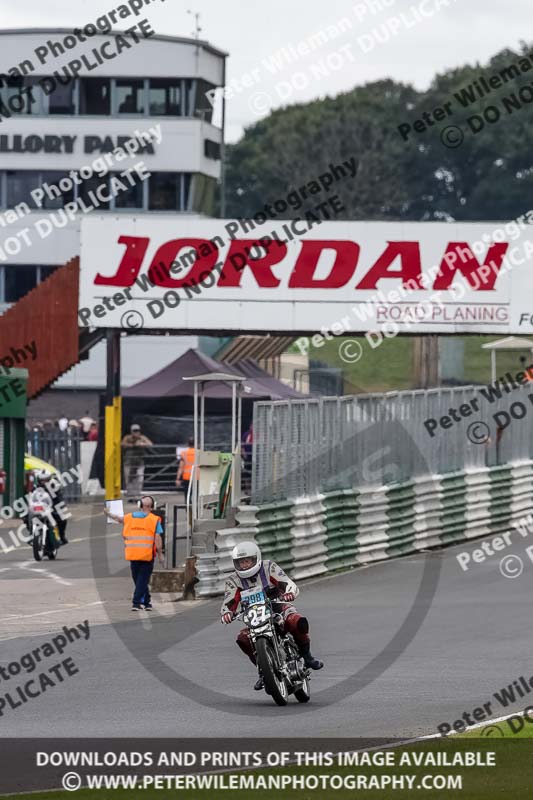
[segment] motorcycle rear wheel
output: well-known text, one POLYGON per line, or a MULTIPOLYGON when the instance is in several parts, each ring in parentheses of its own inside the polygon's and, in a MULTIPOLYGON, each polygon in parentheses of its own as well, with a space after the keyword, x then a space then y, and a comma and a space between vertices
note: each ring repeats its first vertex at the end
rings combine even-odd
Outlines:
POLYGON ((267 693, 270 694, 276 704, 280 706, 285 706, 288 702, 288 691, 284 680, 277 677, 275 670, 275 657, 272 645, 267 639, 259 637, 256 641, 257 660, 261 671, 267 693))

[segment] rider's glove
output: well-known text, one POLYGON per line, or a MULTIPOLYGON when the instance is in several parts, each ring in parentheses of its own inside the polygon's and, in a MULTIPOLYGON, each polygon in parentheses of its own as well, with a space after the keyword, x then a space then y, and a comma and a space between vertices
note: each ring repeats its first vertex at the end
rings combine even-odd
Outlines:
POLYGON ((281 595, 281 599, 282 601, 291 602, 295 600, 295 596, 293 592, 288 592, 281 595))
POLYGON ((221 622, 224 624, 230 624, 233 620, 233 614, 230 612, 225 612, 221 617, 221 622))

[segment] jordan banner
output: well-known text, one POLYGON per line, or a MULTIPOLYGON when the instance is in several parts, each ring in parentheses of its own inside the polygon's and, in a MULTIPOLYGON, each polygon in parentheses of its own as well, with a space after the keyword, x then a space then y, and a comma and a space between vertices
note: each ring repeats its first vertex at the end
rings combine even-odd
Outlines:
POLYGON ((162 329, 194 331, 307 333, 325 328, 339 333, 379 331, 398 333, 533 333, 533 312, 527 286, 533 262, 533 227, 528 223, 533 211, 517 220, 499 223, 405 223, 330 221, 310 215, 291 220, 232 220, 138 217, 88 217, 82 221, 81 271, 79 311, 80 326, 162 329))

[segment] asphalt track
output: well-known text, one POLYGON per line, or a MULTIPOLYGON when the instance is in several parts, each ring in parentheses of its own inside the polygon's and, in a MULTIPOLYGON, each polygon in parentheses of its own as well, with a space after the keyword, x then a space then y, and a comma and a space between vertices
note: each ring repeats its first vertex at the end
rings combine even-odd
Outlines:
MULTIPOLYGON (((129 609, 130 581, 122 559, 119 534, 100 518, 91 525, 89 506, 79 507, 68 531, 72 542, 54 563, 32 564, 29 547, 0 555, 1 609, 0 614, 1 665, 7 665, 59 632, 64 624, 73 625, 90 620, 90 640, 71 643, 62 657, 71 656, 80 672, 16 709, 5 709, 0 719, 0 736, 127 736, 182 737, 217 736, 410 737, 436 732, 436 726, 493 699, 491 695, 523 674, 528 679, 533 673, 533 657, 530 644, 533 588, 533 564, 523 553, 529 541, 518 538, 508 550, 462 571, 456 559, 457 552, 477 548, 475 542, 302 583, 298 607, 311 620, 313 651, 327 662, 325 668, 312 676, 312 703, 301 707, 294 700, 279 710, 265 694, 253 692, 254 670, 234 644, 238 622, 228 627, 219 624, 219 599, 184 604, 162 594, 155 598, 156 612, 133 617, 129 609), (498 568, 500 558, 511 553, 523 556, 524 572, 514 579, 503 577, 498 568)), ((506 710, 519 710, 533 702, 532 694, 506 710)), ((0 695, 19 681, 0 681, 0 695)), ((60 660, 51 656, 43 667, 60 660)), ((506 713, 495 706, 494 717, 506 713)))

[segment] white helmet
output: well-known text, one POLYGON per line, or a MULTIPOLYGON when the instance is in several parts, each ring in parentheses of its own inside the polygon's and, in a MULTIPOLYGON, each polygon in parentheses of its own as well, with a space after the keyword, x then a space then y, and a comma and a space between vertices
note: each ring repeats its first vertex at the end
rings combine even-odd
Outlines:
POLYGON ((52 477, 52 473, 45 469, 39 469, 34 473, 35 475, 35 479, 39 482, 43 482, 43 483, 47 481, 52 477))
POLYGON ((260 570, 262 563, 261 553, 259 548, 255 542, 250 541, 246 541, 232 548, 232 558, 234 567, 237 574, 240 578, 248 578, 253 576, 260 570), (240 569, 240 564, 243 559, 252 559, 253 564, 245 569, 240 569))

